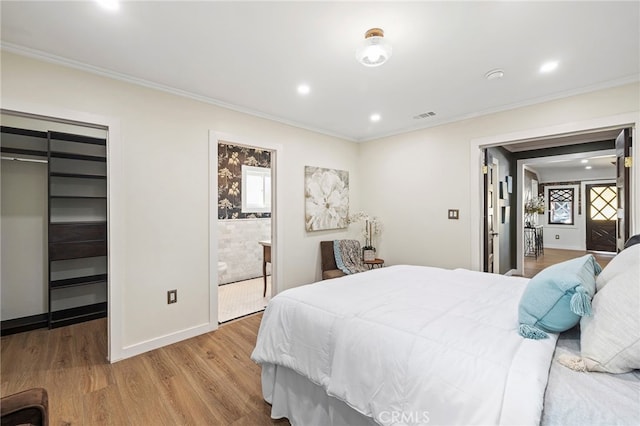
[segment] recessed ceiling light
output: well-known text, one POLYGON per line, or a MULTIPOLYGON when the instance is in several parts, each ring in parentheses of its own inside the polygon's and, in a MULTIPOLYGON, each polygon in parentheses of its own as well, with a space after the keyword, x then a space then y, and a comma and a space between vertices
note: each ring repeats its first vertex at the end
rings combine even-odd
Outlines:
POLYGON ((547 73, 555 70, 558 66, 558 61, 551 61, 544 63, 540 68, 540 72, 543 73, 547 73))
POLYGON ((374 122, 378 122, 381 118, 380 114, 375 113, 370 116, 370 121, 374 122))
POLYGON ((299 94, 304 95, 308 94, 310 91, 310 86, 306 84, 300 84, 297 88, 297 90, 299 94))
POLYGON ((104 9, 110 11, 116 11, 120 8, 120 4, 119 0, 94 0, 104 9))
POLYGON ((584 168, 588 170, 592 169, 592 166, 587 166, 584 168))
POLYGON ((485 78, 488 80, 501 79, 504 75, 504 71, 501 69, 495 69, 490 71, 485 74, 485 78))

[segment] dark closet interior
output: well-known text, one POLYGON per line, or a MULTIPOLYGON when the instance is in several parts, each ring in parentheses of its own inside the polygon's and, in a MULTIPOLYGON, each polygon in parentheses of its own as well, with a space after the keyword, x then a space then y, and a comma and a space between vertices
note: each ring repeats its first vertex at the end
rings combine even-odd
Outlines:
POLYGON ((0 148, 3 161, 30 162, 46 163, 46 211, 46 275, 47 312, 26 315, 2 321, 2 335, 43 327, 53 328, 104 317, 107 315, 107 272, 108 268, 107 217, 107 139, 54 131, 39 131, 15 127, 2 126, 0 148))

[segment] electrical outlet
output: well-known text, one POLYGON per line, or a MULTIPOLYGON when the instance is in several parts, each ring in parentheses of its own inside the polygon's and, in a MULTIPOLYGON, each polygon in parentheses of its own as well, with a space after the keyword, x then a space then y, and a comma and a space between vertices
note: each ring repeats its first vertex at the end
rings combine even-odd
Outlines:
POLYGON ((168 304, 177 303, 177 289, 173 289, 175 290, 169 290, 167 293, 167 302, 168 304))
POLYGON ((560 237, 557 233, 555 236, 555 239, 560 239, 560 237))

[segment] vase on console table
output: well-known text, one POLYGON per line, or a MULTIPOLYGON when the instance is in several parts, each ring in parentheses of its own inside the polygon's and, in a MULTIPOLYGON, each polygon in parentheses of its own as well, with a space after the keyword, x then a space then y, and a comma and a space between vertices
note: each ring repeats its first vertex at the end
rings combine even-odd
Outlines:
POLYGON ((525 227, 527 227, 531 228, 536 226, 537 224, 538 214, 537 212, 533 212, 531 213, 525 213, 525 227))

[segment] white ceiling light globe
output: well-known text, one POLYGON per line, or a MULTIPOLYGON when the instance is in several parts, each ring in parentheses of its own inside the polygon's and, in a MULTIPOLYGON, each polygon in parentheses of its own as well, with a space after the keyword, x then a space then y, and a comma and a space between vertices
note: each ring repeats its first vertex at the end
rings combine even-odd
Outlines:
POLYGON ((392 51, 391 45, 384 39, 383 30, 376 28, 374 28, 367 31, 364 39, 356 51, 356 59, 365 66, 370 67, 374 67, 382 65, 391 57, 392 51))

